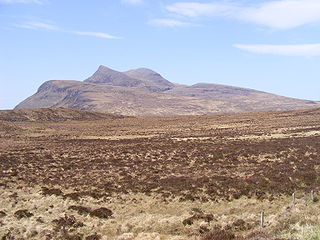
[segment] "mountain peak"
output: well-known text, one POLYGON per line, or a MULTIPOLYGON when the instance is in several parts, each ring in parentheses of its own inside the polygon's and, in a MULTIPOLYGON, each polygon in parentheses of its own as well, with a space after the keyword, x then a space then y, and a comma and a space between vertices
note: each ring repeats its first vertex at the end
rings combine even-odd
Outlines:
POLYGON ((137 74, 146 76, 147 75, 158 75, 162 76, 160 74, 148 68, 136 68, 138 69, 133 69, 125 72, 123 72, 128 74, 132 73, 136 73, 137 74))
POLYGON ((114 86, 134 87, 140 85, 141 85, 141 81, 138 80, 130 77, 123 73, 109 68, 105 66, 101 65, 100 65, 98 69, 92 76, 85 80, 85 82, 97 84, 106 84, 114 86))
POLYGON ((109 70, 114 71, 116 71, 106 66, 102 65, 101 65, 99 66, 97 71, 111 71, 109 70))
POLYGON ((95 77, 99 75, 114 74, 121 73, 108 67, 103 65, 100 65, 96 71, 95 72, 93 76, 95 76, 95 77))
POLYGON ((96 72, 92 76, 84 81, 88 83, 99 84, 104 84, 113 86, 132 87, 137 87, 143 90, 147 90, 153 92, 159 92, 169 90, 175 85, 165 79, 158 73, 150 69, 146 68, 140 68, 124 72, 121 72, 114 70, 102 65, 100 65, 96 72))
POLYGON ((164 91, 170 89, 175 86, 174 85, 174 84, 169 81, 161 76, 160 74, 150 69, 146 68, 137 68, 139 69, 135 69, 124 72, 126 75, 143 81, 148 85, 154 87, 159 89, 157 90, 164 91))

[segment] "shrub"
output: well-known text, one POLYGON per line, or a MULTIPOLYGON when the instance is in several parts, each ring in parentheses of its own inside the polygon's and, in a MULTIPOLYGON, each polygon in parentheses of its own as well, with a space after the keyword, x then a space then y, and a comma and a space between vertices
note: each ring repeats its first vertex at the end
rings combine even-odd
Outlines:
POLYGON ((72 215, 68 215, 66 214, 65 216, 58 219, 53 220, 52 222, 55 224, 56 224, 57 228, 60 229, 62 228, 63 229, 67 227, 73 227, 75 228, 84 226, 85 225, 81 222, 77 221, 75 217, 72 215))
POLYGON ((93 210, 90 214, 90 216, 101 218, 107 219, 113 215, 113 213, 110 209, 106 208, 102 208, 104 207, 93 210))
POLYGON ((23 210, 19 210, 14 213, 14 216, 18 219, 26 218, 30 218, 30 217, 34 216, 34 214, 25 209, 23 210))
POLYGON ((0 211, 0 218, 2 218, 6 216, 7 215, 4 211, 0 211))
POLYGON ((93 234, 93 235, 88 236, 84 239, 87 240, 98 240, 102 239, 102 236, 97 234, 93 234))
POLYGON ((204 235, 201 240, 235 240, 236 238, 234 234, 230 232, 223 230, 216 230, 214 231, 204 235))
POLYGON ((46 195, 50 195, 51 197, 51 195, 62 196, 63 194, 63 193, 60 189, 56 189, 54 188, 50 189, 46 187, 42 187, 42 194, 46 196, 46 195))
POLYGON ((1 240, 14 240, 15 239, 14 235, 13 237, 10 231, 8 232, 4 235, 2 236, 1 240))
POLYGON ((77 206, 73 205, 74 206, 71 206, 67 209, 73 210, 78 212, 78 214, 82 215, 86 215, 91 213, 92 211, 90 208, 81 206, 77 206))

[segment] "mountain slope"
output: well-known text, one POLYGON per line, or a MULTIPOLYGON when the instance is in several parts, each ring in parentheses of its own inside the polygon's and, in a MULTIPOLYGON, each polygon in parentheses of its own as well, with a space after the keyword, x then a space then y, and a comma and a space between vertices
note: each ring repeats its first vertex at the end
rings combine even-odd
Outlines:
POLYGON ((53 108, 44 108, 40 109, 30 109, 8 110, 0 110, 0 121, 56 121, 79 120, 92 120, 111 119, 115 119, 124 118, 124 116, 117 115, 113 114, 109 114, 93 112, 76 110, 77 109, 53 108))
POLYGON ((222 85, 201 83, 190 86, 180 85, 176 85, 163 78, 160 74, 148 69, 137 69, 124 72, 119 72, 100 65, 98 70, 89 78, 83 82, 79 81, 64 81, 58 80, 48 81, 41 85, 36 93, 16 106, 17 109, 24 108, 36 108, 61 107, 102 112, 106 112, 127 115, 188 115, 221 113, 240 112, 263 111, 299 109, 320 107, 320 103, 311 101, 289 98, 255 90, 222 85))

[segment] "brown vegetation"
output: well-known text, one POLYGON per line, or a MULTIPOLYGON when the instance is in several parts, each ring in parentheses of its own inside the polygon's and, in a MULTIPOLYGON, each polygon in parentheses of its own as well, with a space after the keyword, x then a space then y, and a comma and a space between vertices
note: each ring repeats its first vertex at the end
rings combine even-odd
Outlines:
POLYGON ((0 192, 2 201, 0 215, 0 237, 9 240, 11 236, 31 239, 48 235, 55 239, 79 239, 104 237, 106 235, 112 239, 141 239, 143 233, 154 234, 153 239, 164 236, 179 236, 183 239, 195 239, 205 237, 214 239, 214 231, 227 239, 246 237, 259 229, 259 214, 263 208, 266 212, 266 238, 257 233, 256 239, 274 239, 278 237, 289 238, 300 231, 299 226, 315 226, 319 221, 319 202, 310 202, 310 191, 319 192, 320 156, 320 109, 297 111, 241 114, 236 115, 195 116, 156 118, 129 118, 92 121, 48 123, 6 123, 2 126, 0 121, 0 192), (295 208, 291 207, 291 195, 295 191, 297 195, 295 208), (299 217, 302 211, 307 217, 299 217))
POLYGON ((14 213, 14 215, 17 219, 28 218, 33 216, 33 213, 29 212, 29 211, 25 209, 23 210, 19 210, 14 213))
POLYGON ((40 109, 29 109, 7 110, 0 110, 0 121, 45 121, 50 122, 69 121, 73 120, 74 121, 85 121, 107 119, 116 119, 123 118, 123 116, 112 114, 100 113, 87 111, 83 111, 74 109, 58 108, 42 108, 40 109))

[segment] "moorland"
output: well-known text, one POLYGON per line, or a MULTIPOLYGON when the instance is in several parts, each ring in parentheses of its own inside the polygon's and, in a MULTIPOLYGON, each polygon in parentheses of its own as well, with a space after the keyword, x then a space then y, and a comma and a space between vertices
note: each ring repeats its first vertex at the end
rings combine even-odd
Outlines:
POLYGON ((78 239, 159 240, 174 239, 178 240, 253 239, 320 239, 320 206, 317 200, 319 190, 320 162, 320 109, 215 115, 156 117, 127 117, 84 112, 79 118, 79 112, 70 112, 67 119, 58 119, 71 109, 57 115, 51 112, 63 110, 42 109, 5 112, 0 111, 0 239, 78 239), (260 215, 263 210, 265 217, 264 227, 260 226, 260 215), (40 114, 33 111, 49 111, 51 115, 41 122, 48 113, 40 114), (311 201, 310 194, 313 190, 316 197, 311 201), (295 202, 291 197, 295 192, 295 202))

